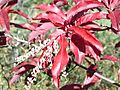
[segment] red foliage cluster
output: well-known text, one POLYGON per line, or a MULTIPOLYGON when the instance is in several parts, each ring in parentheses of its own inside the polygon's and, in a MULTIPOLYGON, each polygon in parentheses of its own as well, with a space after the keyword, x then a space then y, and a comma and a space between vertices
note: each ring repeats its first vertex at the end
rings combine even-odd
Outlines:
MULTIPOLYGON (((54 28, 55 29, 49 37, 48 37, 50 40, 49 44, 48 44, 44 47, 43 52, 39 57, 40 58, 34 59, 37 57, 33 57, 33 59, 31 59, 31 62, 23 62, 21 63, 17 66, 11 70, 15 72, 13 77, 10 81, 10 84, 13 84, 15 80, 29 70, 34 68, 39 64, 37 63, 42 63, 42 67, 47 69, 43 69, 46 73, 51 72, 48 74, 51 74, 53 78, 55 86, 59 88, 59 84, 60 74, 62 70, 66 67, 69 62, 70 55, 68 55, 70 49, 74 55, 76 60, 75 61, 79 64, 81 64, 86 56, 91 58, 95 60, 96 61, 102 60, 106 60, 106 59, 114 61, 119 61, 116 57, 108 55, 102 58, 100 56, 103 51, 103 47, 101 43, 96 37, 94 33, 95 32, 106 30, 110 30, 117 34, 120 32, 119 25, 120 12, 119 8, 120 0, 103 0, 100 2, 97 0, 74 0, 75 5, 69 10, 67 11, 62 11, 59 7, 63 6, 68 4, 67 0, 55 0, 50 4, 41 4, 37 6, 35 6, 35 9, 39 9, 43 11, 44 11, 44 13, 40 13, 35 17, 31 19, 33 20, 38 20, 41 22, 39 23, 35 23, 31 22, 29 25, 28 23, 22 24, 18 24, 10 22, 8 14, 10 13, 14 13, 19 14, 19 15, 31 20, 29 16, 23 12, 19 10, 12 10, 11 7, 17 3, 17 0, 1 0, 0 5, 0 24, 5 32, 8 33, 10 32, 10 25, 14 25, 15 27, 20 28, 31 30, 31 32, 28 37, 28 41, 31 43, 34 43, 34 41, 41 40, 46 40, 42 38, 37 38, 43 36, 50 30, 54 28), (52 47, 52 51, 54 51, 53 44, 54 46, 54 41, 57 41, 60 46, 58 53, 52 56, 49 57, 51 57, 52 67, 48 71, 47 67, 49 66, 49 63, 47 59, 45 59, 46 61, 45 62, 41 62, 41 58, 47 53, 45 53, 49 48, 47 47, 52 47), (97 20, 101 20, 99 19, 107 19, 111 21, 111 27, 103 29, 101 29, 100 25, 99 25, 93 21, 97 20), (90 12, 94 9, 98 9, 98 12, 90 12), (107 9, 103 12, 101 8, 107 9), (8 3, 6 6, 4 5, 8 3)), ((89 77, 89 81, 86 77, 84 84, 85 85, 95 82, 97 82, 93 79, 98 78, 93 75, 89 77)), ((73 88, 73 86, 81 88, 85 88, 84 87, 73 85, 68 86, 72 88, 73 88)), ((66 90, 68 89, 59 89, 62 90, 66 90)), ((70 89, 68 90, 73 90, 74 89, 70 89)))

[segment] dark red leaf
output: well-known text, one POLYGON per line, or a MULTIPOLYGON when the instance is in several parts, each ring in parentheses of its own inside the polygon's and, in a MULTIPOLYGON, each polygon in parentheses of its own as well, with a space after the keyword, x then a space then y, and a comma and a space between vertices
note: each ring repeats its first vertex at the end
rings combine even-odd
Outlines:
POLYGON ((95 21, 93 20, 105 19, 107 15, 107 13, 103 12, 95 12, 97 13, 93 13, 85 15, 81 17, 77 20, 77 24, 76 25, 78 26, 85 23, 95 21))
POLYGON ((110 55, 105 55, 105 56, 100 59, 103 60, 109 60, 115 62, 119 62, 119 60, 116 56, 110 55))
POLYGON ((59 88, 59 76, 61 71, 67 64, 69 60, 68 55, 66 49, 68 44, 65 38, 65 36, 61 35, 59 41, 60 46, 60 50, 56 56, 54 58, 54 62, 52 68, 52 74, 55 86, 59 88))
POLYGON ((18 0, 0 0, 0 8, 4 7, 4 5, 6 5, 5 7, 11 6, 17 3, 18 0), (6 5, 7 4, 7 5, 6 5))
POLYGON ((71 40, 74 44, 79 50, 81 52, 85 53, 85 42, 83 38, 79 35, 75 34, 73 34, 71 38, 71 40))
POLYGON ((79 51, 79 49, 75 46, 73 42, 70 42, 70 47, 75 56, 76 60, 77 63, 80 64, 82 63, 85 56, 85 53, 79 51))
POLYGON ((93 77, 87 77, 86 75, 86 77, 83 84, 84 88, 86 88, 90 87, 90 86, 95 84, 96 83, 101 79, 95 75, 91 76, 93 77))
POLYGON ((119 48, 120 46, 120 40, 115 46, 115 48, 119 48))
POLYGON ((13 25, 18 28, 26 29, 34 31, 36 29, 34 25, 31 24, 33 23, 29 24, 25 23, 27 24, 20 24, 12 23, 11 21, 10 25, 13 25))
POLYGON ((76 32, 74 33, 76 33, 86 40, 87 41, 97 48, 98 50, 103 51, 103 49, 102 45, 97 38, 88 31, 84 29, 74 26, 70 28, 76 32))
POLYGON ((120 10, 114 10, 116 11, 112 11, 108 16, 111 20, 112 24, 112 28, 114 28, 112 30, 116 33, 120 31, 119 25, 120 21, 120 10))
POLYGON ((6 39, 5 32, 0 32, 0 46, 6 45, 6 39))
POLYGON ((50 4, 56 4, 57 7, 64 6, 62 5, 67 5, 68 3, 68 1, 66 0, 55 0, 50 4))
POLYGON ((36 63, 32 61, 33 62, 23 62, 19 65, 13 68, 12 71, 13 73, 14 71, 14 75, 10 81, 9 82, 11 86, 21 75, 22 75, 26 72, 33 68, 37 65, 36 63))
POLYGON ((87 74, 87 76, 86 77, 83 84, 84 88, 86 88, 90 87, 90 86, 95 84, 96 83, 101 79, 94 74, 97 70, 97 66, 92 64, 88 67, 87 74))
POLYGON ((90 57, 96 60, 96 61, 100 60, 100 55, 101 53, 97 48, 90 44, 87 44, 86 47, 86 54, 90 56, 88 57, 90 57))
POLYGON ((64 13, 58 8, 54 5, 41 4, 37 6, 34 8, 40 9, 47 12, 51 12, 55 13, 59 16, 60 16, 65 19, 66 17, 64 13))
POLYGON ((68 19, 73 16, 79 12, 81 12, 85 10, 88 10, 89 9, 98 7, 103 6, 102 3, 98 2, 89 1, 85 1, 87 2, 79 3, 76 5, 71 9, 69 9, 71 10, 67 12, 67 17, 68 19))

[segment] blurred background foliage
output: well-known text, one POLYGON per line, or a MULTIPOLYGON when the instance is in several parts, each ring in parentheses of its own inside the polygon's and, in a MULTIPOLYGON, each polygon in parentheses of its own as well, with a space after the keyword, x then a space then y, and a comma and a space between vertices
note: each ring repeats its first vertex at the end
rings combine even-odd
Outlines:
MULTIPOLYGON (((15 57, 23 54, 28 51, 29 47, 29 46, 22 43, 16 43, 16 44, 12 46, 8 45, 7 47, 0 47, 0 90, 9 90, 11 89, 9 86, 9 81, 13 74, 11 74, 11 70, 14 65, 15 60, 14 59, 15 57)), ((118 36, 108 31, 99 31, 101 32, 96 32, 96 35, 98 38, 102 43, 104 47, 104 51, 102 55, 108 54, 118 56, 116 57, 120 58, 120 49, 115 49, 114 47, 116 43, 120 40, 120 36, 118 36)), ((14 5, 13 9, 18 9, 22 10, 26 13, 31 17, 33 17, 37 15, 40 11, 41 10, 32 9, 35 8, 33 7, 42 3, 49 3, 54 0, 19 0, 19 2, 15 7, 14 5)), ((99 61, 97 63, 99 67, 99 71, 103 73, 103 75, 111 79, 116 81, 116 82, 120 82, 120 81, 118 81, 117 72, 120 67, 120 63, 114 63, 110 61, 99 61)), ((68 75, 67 77, 61 77, 61 86, 72 83, 77 83, 82 84, 83 81, 85 77, 85 70, 82 69, 78 67, 75 67, 68 75)), ((44 73, 40 73, 37 78, 37 81, 32 85, 31 90, 56 90, 56 89, 53 83, 52 78, 48 76, 44 73)), ((30 32, 30 31, 23 29, 16 28, 12 26, 11 27, 11 34, 14 36, 24 40, 27 40, 27 37, 30 32)), ((103 88, 107 90, 118 90, 118 88, 103 80, 102 81, 94 86, 91 87, 90 90, 99 90, 99 88, 103 88)), ((11 22, 20 23, 30 23, 26 19, 15 14, 10 14, 10 16, 11 22)), ((22 76, 15 84, 12 88, 12 89, 13 90, 24 90, 24 83, 25 75, 22 76)), ((110 26, 110 21, 108 20, 97 20, 99 21, 95 21, 103 26, 105 25, 110 26)), ((66 6, 63 8, 67 10, 71 5, 72 7, 72 0, 67 0, 69 1, 69 5, 68 7, 66 6)), ((87 65, 86 61, 82 64, 87 65)), ((73 64, 71 68, 75 66, 73 64)))

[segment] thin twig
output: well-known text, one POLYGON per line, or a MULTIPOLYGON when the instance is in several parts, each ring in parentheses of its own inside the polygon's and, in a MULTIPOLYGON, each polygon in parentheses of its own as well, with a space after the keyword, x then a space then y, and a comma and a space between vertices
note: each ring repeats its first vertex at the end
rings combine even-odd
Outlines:
POLYGON ((120 87, 120 84, 115 82, 115 81, 105 77, 97 72, 93 70, 92 71, 87 68, 84 66, 79 64, 74 61, 73 62, 73 63, 82 68, 86 70, 90 73, 92 73, 96 76, 106 81, 119 87, 120 87))

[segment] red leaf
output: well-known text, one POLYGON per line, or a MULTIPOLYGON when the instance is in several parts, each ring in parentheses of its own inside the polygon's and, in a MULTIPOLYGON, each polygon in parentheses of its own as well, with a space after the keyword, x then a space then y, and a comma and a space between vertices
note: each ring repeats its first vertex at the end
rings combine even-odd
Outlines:
POLYGON ((9 0, 0 0, 0 6, 1 6, 7 3, 9 0))
POLYGON ((23 73, 19 72, 18 71, 18 70, 23 67, 26 69, 24 70, 28 70, 32 68, 34 67, 32 66, 36 66, 36 64, 33 60, 32 62, 23 62, 19 65, 13 68, 12 71, 18 72, 17 73, 18 74, 22 73, 21 74, 23 73))
POLYGON ((8 14, 9 13, 15 13, 26 18, 26 19, 30 19, 30 18, 27 14, 20 10, 9 10, 8 14))
POLYGON ((60 36, 59 42, 60 46, 60 50, 56 56, 54 58, 54 62, 52 68, 52 74, 55 86, 59 88, 59 76, 62 69, 67 65, 68 61, 69 61, 68 56, 66 49, 68 44, 65 38, 65 36, 61 35, 63 36, 60 36))
POLYGON ((101 52, 92 45, 90 45, 89 42, 86 46, 86 54, 90 56, 88 57, 90 57, 98 61, 99 59, 100 61, 100 56, 101 52))
POLYGON ((53 13, 49 14, 48 16, 52 23, 53 23, 57 26, 63 26, 64 24, 64 19, 63 19, 59 16, 56 14, 51 14, 53 13))
MULTIPOLYGON (((55 28, 55 27, 51 22, 47 22, 45 23, 44 23, 40 26, 36 28, 36 30, 49 30, 55 28)), ((46 32, 47 31, 45 31, 45 32, 46 32)))
POLYGON ((85 42, 83 38, 79 35, 75 34, 73 34, 71 38, 71 40, 74 44, 79 50, 81 52, 85 53, 85 42))
POLYGON ((120 21, 120 10, 114 10, 116 11, 112 11, 108 16, 111 20, 112 24, 112 28, 114 28, 112 30, 116 33, 120 31, 119 25, 120 21))
POLYGON ((26 72, 35 67, 36 65, 37 64, 33 61, 31 62, 24 62, 17 66, 12 69, 13 72, 14 70, 14 75, 10 81, 9 82, 11 86, 15 81, 16 80, 26 72))
POLYGON ((89 87, 94 84, 98 82, 100 79, 100 78, 95 75, 91 76, 93 77, 86 77, 83 84, 84 87, 89 87))
POLYGON ((48 14, 44 13, 42 13, 38 14, 35 18, 34 16, 33 20, 42 20, 49 21, 48 14))
POLYGON ((25 23, 27 24, 22 24, 10 23, 10 25, 13 25, 18 28, 26 29, 34 31, 35 30, 35 26, 31 23, 32 24, 29 24, 25 23))
POLYGON ((103 60, 109 60, 115 62, 119 62, 119 60, 116 56, 110 55, 105 55, 105 56, 100 59, 103 60))
POLYGON ((51 41, 53 39, 54 40, 59 36, 65 33, 62 29, 56 29, 50 36, 51 41))
POLYGON ((16 75, 16 74, 10 79, 9 84, 12 85, 13 85, 14 82, 19 78, 20 78, 20 75, 16 75))
POLYGON ((10 30, 10 26, 8 14, 6 9, 0 9, 0 24, 2 27, 4 31, 9 32, 10 30))
POLYGON ((66 0, 55 0, 51 3, 53 4, 57 4, 55 5, 59 7, 61 6, 69 4, 68 3, 68 1, 66 0))
POLYGON ((44 23, 40 26, 35 29, 35 31, 33 31, 29 34, 28 41, 34 40, 32 39, 39 37, 37 36, 42 35, 47 32, 51 29, 55 27, 52 23, 48 22, 49 23, 44 23))
POLYGON ((86 40, 87 41, 97 48, 98 50, 103 51, 103 49, 102 45, 96 37, 94 36, 88 31, 84 29, 79 28, 75 26, 72 26, 74 27, 69 28, 75 31, 75 33, 76 33, 86 40))
POLYGON ((87 24, 82 26, 82 28, 86 29, 87 30, 98 31, 102 30, 100 26, 97 24, 92 22, 87 24))
POLYGON ((75 4, 79 3, 80 2, 91 1, 99 1, 97 0, 74 0, 75 4))
POLYGON ((116 45, 115 43, 115 48, 120 48, 120 40, 116 45))
POLYGON ((90 87, 90 86, 95 84, 96 83, 101 79, 95 75, 94 74, 97 70, 97 66, 92 64, 88 67, 87 75, 85 79, 83 84, 84 88, 86 88, 90 87))
POLYGON ((59 16, 60 16, 65 19, 66 17, 64 13, 58 8, 54 5, 41 4, 37 6, 34 8, 40 9, 47 12, 51 12, 55 13, 59 16))
POLYGON ((79 3, 69 11, 67 13, 67 17, 68 19, 73 16, 79 12, 81 12, 85 10, 87 10, 93 8, 99 7, 102 6, 102 3, 98 2, 88 1, 87 2, 79 3))
POLYGON ((102 0, 107 7, 108 8, 112 10, 118 7, 120 3, 120 0, 102 0))
POLYGON ((85 53, 79 51, 79 49, 75 46, 73 42, 70 42, 70 47, 75 56, 76 60, 77 63, 80 64, 82 63, 85 56, 85 53))
POLYGON ((95 12, 97 13, 93 13, 85 15, 81 17, 77 20, 77 24, 78 26, 85 23, 94 21, 95 20, 103 19, 106 18, 107 14, 104 12, 95 12))

